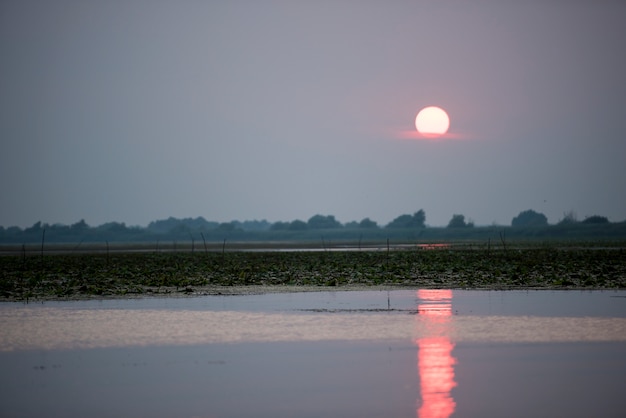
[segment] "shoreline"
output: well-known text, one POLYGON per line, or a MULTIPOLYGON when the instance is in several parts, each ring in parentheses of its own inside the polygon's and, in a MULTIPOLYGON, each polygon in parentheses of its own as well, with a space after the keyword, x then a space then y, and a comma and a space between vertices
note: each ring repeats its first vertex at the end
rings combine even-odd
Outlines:
POLYGON ((565 291, 569 292, 580 291, 619 291, 625 289, 619 288, 584 288, 572 286, 568 287, 557 286, 527 287, 484 286, 478 287, 444 287, 440 285, 424 286, 402 285, 347 285, 343 286, 287 285, 250 285, 248 286, 202 286, 190 289, 161 289, 157 292, 147 289, 141 293, 136 293, 101 295, 92 295, 76 294, 69 296, 44 295, 40 297, 27 299, 13 298, 0 298, 0 305, 16 303, 25 304, 51 302, 58 302, 116 300, 169 299, 196 298, 211 296, 240 296, 274 294, 329 292, 374 292, 429 289, 506 292, 511 291, 565 291))

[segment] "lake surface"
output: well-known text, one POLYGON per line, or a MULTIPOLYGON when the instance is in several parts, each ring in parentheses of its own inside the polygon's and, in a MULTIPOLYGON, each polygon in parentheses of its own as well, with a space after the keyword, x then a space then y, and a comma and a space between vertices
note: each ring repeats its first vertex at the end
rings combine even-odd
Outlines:
POLYGON ((388 291, 291 293, 239 296, 211 296, 188 298, 52 302, 33 304, 4 303, 0 309, 0 417, 56 416, 245 417, 334 417, 569 416, 624 416, 626 399, 621 392, 626 369, 626 291, 510 291, 400 290, 388 291))

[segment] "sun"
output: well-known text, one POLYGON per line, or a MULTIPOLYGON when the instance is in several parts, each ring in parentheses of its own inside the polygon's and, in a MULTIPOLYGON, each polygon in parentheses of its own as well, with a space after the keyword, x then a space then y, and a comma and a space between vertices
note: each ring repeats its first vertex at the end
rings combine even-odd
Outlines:
POLYGON ((418 132, 424 136, 433 137, 437 137, 446 134, 450 125, 450 119, 446 111, 439 107, 435 106, 429 106, 420 110, 417 115, 415 121, 415 125, 418 132))

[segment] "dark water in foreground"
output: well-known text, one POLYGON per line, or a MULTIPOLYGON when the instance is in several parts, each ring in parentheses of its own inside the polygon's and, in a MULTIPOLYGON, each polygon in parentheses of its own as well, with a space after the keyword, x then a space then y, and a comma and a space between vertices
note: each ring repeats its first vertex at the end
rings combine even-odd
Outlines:
POLYGON ((622 391, 626 367, 626 292, 499 292, 435 290, 429 291, 349 292, 67 303, 36 305, 0 304, 0 416, 133 417, 385 417, 518 416, 624 416, 626 401, 622 391))

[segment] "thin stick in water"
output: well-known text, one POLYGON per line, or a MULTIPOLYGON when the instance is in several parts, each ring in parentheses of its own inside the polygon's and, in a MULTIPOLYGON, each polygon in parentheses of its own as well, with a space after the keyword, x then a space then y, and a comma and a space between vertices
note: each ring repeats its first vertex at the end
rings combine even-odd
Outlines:
POLYGON ((208 254, 208 251, 205 238, 203 233, 201 231, 200 233, 202 238, 205 251, 206 254, 208 254))
POLYGON ((43 274, 44 268, 44 249, 45 235, 46 229, 44 228, 42 232, 41 251, 41 268, 43 274))

